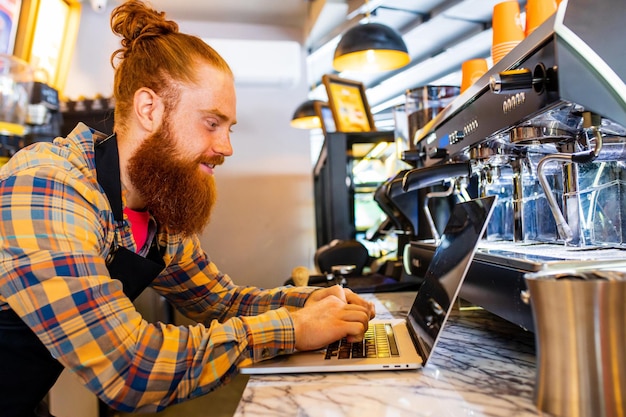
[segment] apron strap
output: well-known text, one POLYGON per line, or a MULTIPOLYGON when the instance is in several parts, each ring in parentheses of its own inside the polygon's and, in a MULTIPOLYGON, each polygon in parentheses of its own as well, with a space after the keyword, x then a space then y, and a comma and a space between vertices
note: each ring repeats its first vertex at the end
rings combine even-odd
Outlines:
MULTIPOLYGON (((145 258, 123 247, 113 248, 111 253, 107 259, 107 268, 111 277, 122 282, 124 293, 132 300, 136 299, 141 293, 163 270, 165 266, 157 241, 156 234, 149 252, 145 258)), ((111 135, 95 146, 96 166, 98 182, 104 190, 113 212, 116 221, 123 221, 122 190, 121 186, 118 149, 115 135, 111 135)))
POLYGON ((134 252, 123 247, 119 247, 107 261, 107 268, 111 277, 122 282, 125 295, 132 301, 136 299, 162 271, 165 265, 160 255, 157 244, 154 240, 147 258, 142 257, 134 252))

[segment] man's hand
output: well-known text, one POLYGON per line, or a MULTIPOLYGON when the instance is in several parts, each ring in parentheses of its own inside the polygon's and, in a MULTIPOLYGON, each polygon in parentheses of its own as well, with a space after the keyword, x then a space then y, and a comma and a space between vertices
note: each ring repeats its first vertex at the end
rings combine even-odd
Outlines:
POLYGON ((348 303, 363 306, 368 310, 369 318, 372 319, 375 315, 375 308, 374 304, 365 300, 349 289, 336 285, 334 286, 314 291, 308 298, 305 304, 306 307, 309 304, 317 302, 328 296, 334 296, 348 303))
POLYGON ((295 337, 297 350, 312 350, 321 348, 330 343, 345 337, 350 341, 360 341, 368 327, 368 322, 375 315, 373 304, 366 301, 349 290, 337 286, 319 290, 312 293, 302 309, 291 313, 294 324, 295 337))

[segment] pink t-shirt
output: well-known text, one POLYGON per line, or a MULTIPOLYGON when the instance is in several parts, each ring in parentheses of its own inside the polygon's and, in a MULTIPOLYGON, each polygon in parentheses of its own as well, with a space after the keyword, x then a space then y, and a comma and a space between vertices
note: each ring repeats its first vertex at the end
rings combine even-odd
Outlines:
POLYGON ((143 247, 146 241, 148 234, 148 230, 149 220, 150 216, 148 211, 138 211, 127 208, 129 207, 124 207, 124 212, 127 216, 129 220, 131 226, 131 230, 137 246, 138 251, 143 247))

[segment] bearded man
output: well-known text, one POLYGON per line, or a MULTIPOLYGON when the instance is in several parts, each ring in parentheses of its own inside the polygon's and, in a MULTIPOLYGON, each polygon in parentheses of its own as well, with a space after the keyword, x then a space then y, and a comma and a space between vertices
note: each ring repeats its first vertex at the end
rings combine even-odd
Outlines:
POLYGON ((87 388, 113 409, 151 412, 206 393, 229 381, 241 366, 298 350, 318 349, 339 338, 361 339, 374 312, 371 304, 344 288, 283 287, 269 290, 238 286, 215 266, 201 248, 197 234, 207 225, 215 198, 214 171, 232 152, 229 133, 237 118, 233 75, 226 62, 201 39, 179 32, 177 24, 138 0, 129 0, 117 7, 111 15, 111 30, 122 38, 122 47, 113 54, 115 113, 114 135, 106 136, 80 123, 67 137, 29 147, 18 152, 0 171, 0 405, 2 416, 32 416, 64 367, 78 376, 87 388), (146 322, 131 301, 150 285, 186 316, 199 324, 190 326, 146 322))

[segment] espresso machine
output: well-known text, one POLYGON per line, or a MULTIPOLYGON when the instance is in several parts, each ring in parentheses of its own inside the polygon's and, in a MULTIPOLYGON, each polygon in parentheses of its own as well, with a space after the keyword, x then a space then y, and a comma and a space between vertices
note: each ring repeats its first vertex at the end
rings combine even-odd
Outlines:
MULTIPOLYGON (((497 205, 460 293, 461 297, 527 329, 534 329, 531 308, 522 299, 526 289, 524 274, 533 272, 573 268, 578 270, 612 268, 626 263, 626 58, 622 43, 626 36, 626 10, 620 0, 563 0, 556 13, 530 34, 509 53, 415 134, 408 154, 415 167, 403 175, 402 186, 407 194, 422 186, 413 179, 428 170, 440 171, 448 165, 469 164, 469 174, 458 172, 449 178, 450 182, 459 180, 466 185, 455 190, 454 197, 459 200, 487 195, 498 195, 497 205)), ((429 261, 437 241, 415 239, 405 246, 404 257, 405 268, 410 269, 429 261)), ((446 212, 431 214, 445 217, 446 212)), ((419 202, 428 211, 428 203, 419 202)))
POLYGON ((28 132, 26 136, 26 144, 38 142, 50 142, 61 135, 61 129, 63 122, 63 117, 60 108, 60 102, 58 90, 45 83, 36 81, 33 84, 32 92, 26 120, 28 127, 28 132))
POLYGON ((27 128, 26 122, 33 82, 33 71, 28 63, 14 56, 4 54, 0 54, 0 165, 4 164, 19 149, 24 146, 24 139, 27 128))

